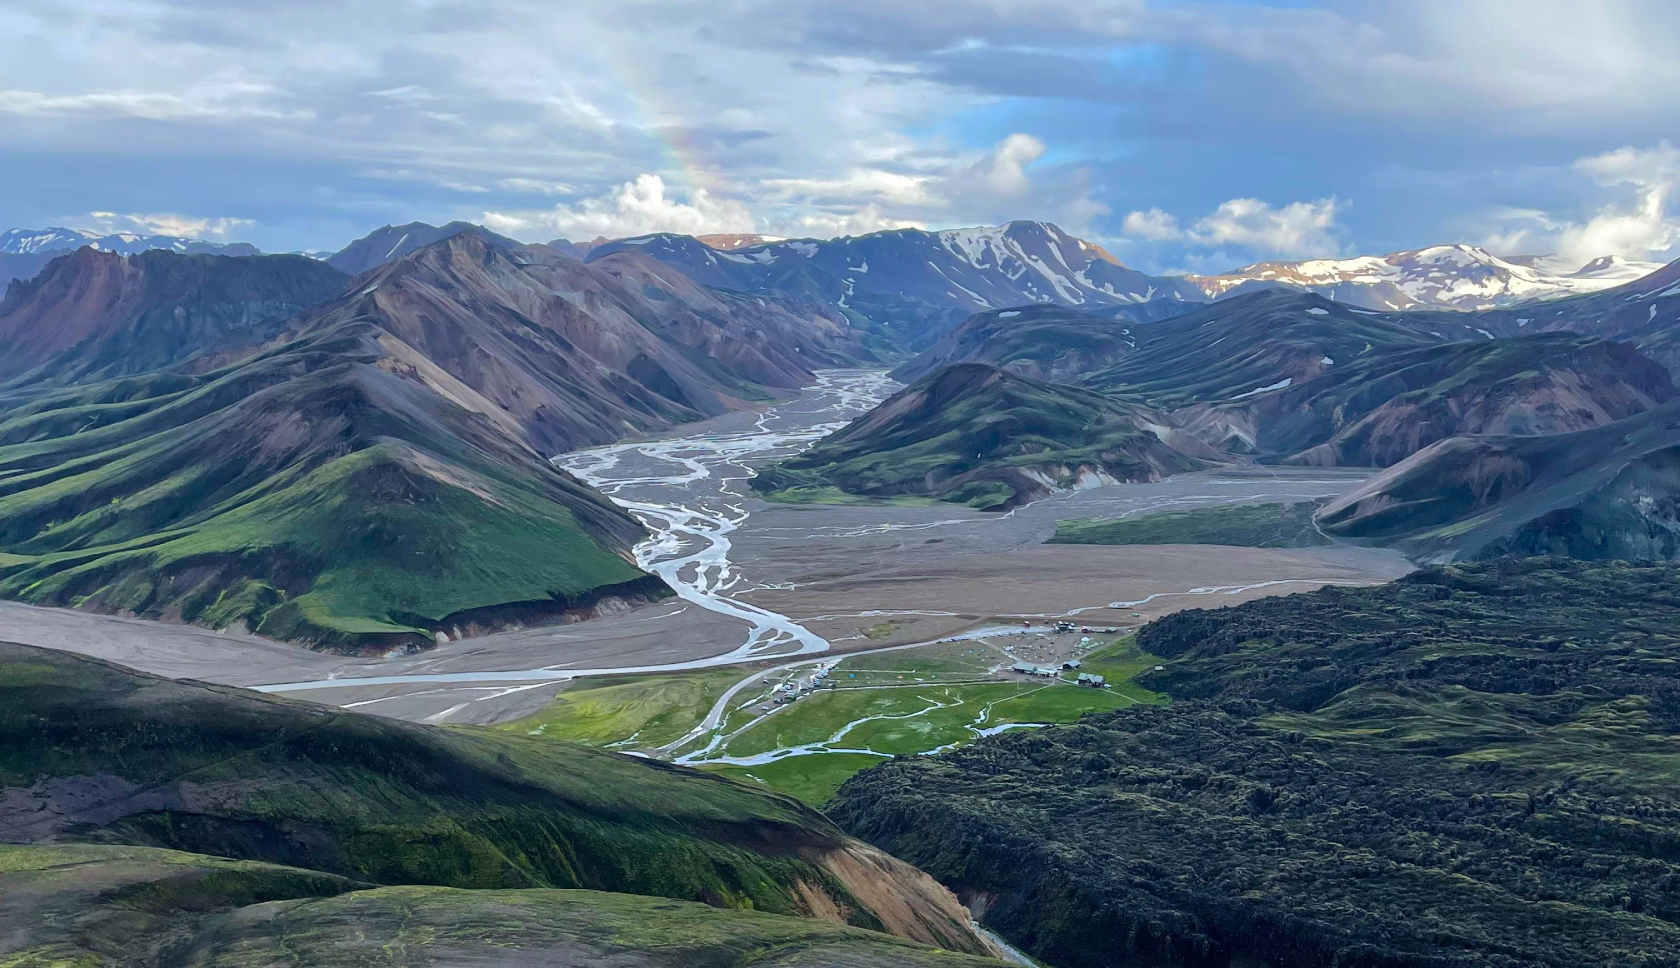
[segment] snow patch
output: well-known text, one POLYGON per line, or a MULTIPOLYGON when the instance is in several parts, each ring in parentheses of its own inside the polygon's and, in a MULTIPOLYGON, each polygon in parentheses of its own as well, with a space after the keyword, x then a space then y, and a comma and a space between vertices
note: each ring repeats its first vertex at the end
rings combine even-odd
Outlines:
POLYGON ((1292 383, 1292 378, 1284 378, 1283 380, 1266 386, 1258 387, 1240 394, 1236 395, 1230 399, 1236 400, 1262 393, 1289 387, 1292 383))
POLYGON ((1320 315, 1329 315, 1328 310, 1319 307, 1316 307, 1306 310, 1309 314, 1320 315))

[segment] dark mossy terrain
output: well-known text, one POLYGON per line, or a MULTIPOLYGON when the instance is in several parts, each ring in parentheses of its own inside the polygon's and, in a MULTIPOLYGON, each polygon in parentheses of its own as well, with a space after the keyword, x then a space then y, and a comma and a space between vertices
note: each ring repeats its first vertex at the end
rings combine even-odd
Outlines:
POLYGON ((1170 616, 1140 630, 1136 645, 1166 666, 1137 680, 1175 702, 1086 717, 1077 725, 993 737, 939 756, 896 760, 849 780, 830 807, 836 820, 989 907, 986 922, 1013 942, 1063 968, 1105 965, 1445 968, 1603 965, 1651 968, 1680 964, 1680 567, 1530 559, 1428 569, 1381 588, 1328 590, 1170 616))
POLYGON ((281 896, 321 896, 370 885, 446 887, 468 891, 566 888, 629 893, 828 920, 974 951, 964 915, 926 876, 852 839, 797 800, 684 768, 488 729, 431 727, 404 723, 234 689, 156 678, 61 652, 0 644, 0 843, 151 847, 291 868, 277 889, 271 871, 256 886, 238 877, 225 893, 244 904, 281 896))
MULTIPOLYGON (((846 493, 882 497, 927 496, 984 509, 1004 510, 1094 475, 1124 481, 1152 480, 1205 466, 1200 459, 1177 451, 1150 429, 1156 418, 1145 408, 1114 401, 1095 393, 1018 376, 984 364, 965 363, 937 370, 802 454, 766 468, 751 483, 756 490, 769 493, 834 486, 846 493)), ((1186 438, 1185 445, 1192 453, 1208 452, 1198 441, 1186 438)))
POLYGON ((1332 543, 1312 525, 1317 505, 1311 502, 1291 504, 1265 504, 1220 506, 1118 519, 1062 519, 1048 543, 1120 545, 1167 544, 1204 544, 1267 548, 1297 548, 1327 545, 1332 543))

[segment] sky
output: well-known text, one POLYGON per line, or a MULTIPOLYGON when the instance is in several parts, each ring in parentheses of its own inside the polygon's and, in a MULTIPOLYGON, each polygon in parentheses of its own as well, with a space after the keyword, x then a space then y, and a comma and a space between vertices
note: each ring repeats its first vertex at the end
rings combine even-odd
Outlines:
POLYGON ((825 237, 909 226, 943 228, 1038 218, 1104 244, 1125 262, 1152 272, 1213 272, 1261 260, 1347 256, 1466 241, 1505 255, 1555 253, 1578 263, 1606 254, 1659 262, 1680 257, 1680 7, 1671 0, 1449 0, 1203 3, 1136 0, 469 0, 0 0, 0 226, 143 231, 252 242, 267 251, 333 250, 383 224, 467 219, 528 242, 674 231, 825 237))

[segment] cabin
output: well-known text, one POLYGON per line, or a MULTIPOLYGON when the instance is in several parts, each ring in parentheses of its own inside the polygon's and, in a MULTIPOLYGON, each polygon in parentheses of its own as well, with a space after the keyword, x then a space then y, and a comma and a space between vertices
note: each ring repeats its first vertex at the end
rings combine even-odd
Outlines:
POLYGON ((1076 682, 1078 686, 1093 688, 1106 688, 1105 683, 1105 677, 1101 675, 1082 673, 1078 675, 1076 682))
POLYGON ((1033 664, 1024 661, 1015 663, 1011 667, 1011 671, 1022 674, 1029 675, 1033 674, 1037 668, 1033 664))
POLYGON ((1080 668, 1081 664, 1080 660, 1074 659, 1070 659, 1062 662, 1062 670, 1076 670, 1080 668))

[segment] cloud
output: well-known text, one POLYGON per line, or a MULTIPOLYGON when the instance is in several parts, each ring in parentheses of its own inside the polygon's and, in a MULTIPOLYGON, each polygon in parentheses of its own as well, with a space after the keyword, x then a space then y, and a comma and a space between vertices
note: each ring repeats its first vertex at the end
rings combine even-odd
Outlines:
POLYGON ((66 94, 51 94, 37 91, 16 89, 0 90, 0 114, 49 117, 82 116, 128 117, 159 121, 309 120, 315 116, 313 110, 306 108, 289 109, 270 103, 277 92, 270 86, 224 76, 178 93, 158 90, 123 89, 66 94))
POLYGON ((1635 260, 1672 257, 1680 245, 1680 212, 1674 212, 1674 198, 1680 190, 1680 150, 1664 140, 1651 147, 1626 146, 1578 159, 1569 166, 1569 172, 1619 196, 1607 201, 1601 200, 1573 216, 1537 208, 1499 208, 1487 214, 1483 246, 1502 254, 1557 254, 1576 266, 1609 254, 1635 260))
POLYGON ((1122 222, 1122 231, 1127 238, 1157 242, 1176 241, 1207 249, 1235 246, 1258 256, 1275 257, 1329 256, 1337 254, 1341 247, 1334 236, 1338 201, 1334 197, 1314 201, 1294 202, 1278 208, 1255 198, 1236 198, 1225 201, 1186 229, 1176 217, 1157 208, 1131 211, 1122 222))
POLYGON ((75 228, 107 235, 130 232, 146 235, 159 235, 192 238, 214 237, 226 238, 231 232, 254 225, 253 219, 226 217, 198 217, 169 213, 147 214, 121 214, 112 212, 96 211, 59 220, 68 223, 75 228))
POLYGON ((668 197, 664 180, 660 175, 647 173, 626 182, 604 195, 543 211, 509 212, 486 211, 482 217, 485 225, 497 231, 511 234, 528 233, 537 228, 562 237, 584 239, 600 236, 619 238, 658 232, 689 234, 757 232, 757 226, 748 207, 739 200, 717 197, 698 187, 690 191, 686 201, 668 197))
POLYGON ((1127 214, 1122 224, 1122 232, 1128 238, 1152 241, 1166 241, 1183 239, 1185 234, 1176 217, 1157 208, 1152 208, 1146 211, 1133 211, 1127 214))

